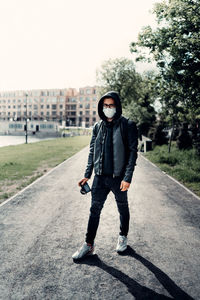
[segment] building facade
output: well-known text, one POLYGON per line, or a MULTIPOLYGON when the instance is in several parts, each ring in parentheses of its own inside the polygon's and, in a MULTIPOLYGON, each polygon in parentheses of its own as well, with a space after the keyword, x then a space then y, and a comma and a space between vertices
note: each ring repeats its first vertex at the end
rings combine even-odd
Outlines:
POLYGON ((97 109, 96 87, 86 87, 78 89, 80 90, 78 92, 75 88, 63 89, 46 89, 23 91, 0 92, 0 120, 13 122, 20 121, 25 121, 27 117, 31 121, 55 121, 66 126, 77 126, 88 127, 93 126, 94 123, 99 120, 97 109))

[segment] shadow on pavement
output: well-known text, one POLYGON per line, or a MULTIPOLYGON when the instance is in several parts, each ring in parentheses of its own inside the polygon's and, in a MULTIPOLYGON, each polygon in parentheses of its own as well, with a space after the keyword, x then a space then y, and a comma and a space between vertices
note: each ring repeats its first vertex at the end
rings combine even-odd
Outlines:
POLYGON ((143 286, 119 270, 104 263, 96 254, 92 256, 85 257, 84 259, 78 261, 74 261, 75 263, 80 264, 86 264, 92 266, 96 266, 100 268, 117 279, 121 282, 126 285, 129 291, 137 300, 142 299, 155 300, 159 299, 162 300, 167 299, 194 300, 194 299, 177 286, 174 281, 171 280, 164 272, 154 265, 149 261, 140 255, 135 252, 129 245, 125 251, 119 255, 126 256, 131 256, 139 261, 153 273, 158 280, 173 298, 157 293, 151 289, 143 286))

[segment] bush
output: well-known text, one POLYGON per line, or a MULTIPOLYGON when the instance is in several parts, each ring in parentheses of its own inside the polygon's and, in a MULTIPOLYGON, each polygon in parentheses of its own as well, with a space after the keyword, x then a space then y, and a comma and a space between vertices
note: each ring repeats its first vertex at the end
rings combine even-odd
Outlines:
POLYGON ((170 156, 164 156, 162 154, 159 158, 158 162, 168 164, 171 166, 175 166, 177 164, 178 160, 176 157, 170 156))
POLYGON ((190 135, 189 134, 188 129, 188 125, 187 123, 183 123, 183 125, 177 139, 177 146, 179 150, 186 149, 191 149, 192 147, 192 139, 190 135))

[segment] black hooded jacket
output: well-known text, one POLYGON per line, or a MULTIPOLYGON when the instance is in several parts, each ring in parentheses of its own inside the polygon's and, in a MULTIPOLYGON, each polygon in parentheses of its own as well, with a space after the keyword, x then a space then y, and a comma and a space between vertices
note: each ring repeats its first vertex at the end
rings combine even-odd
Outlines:
POLYGON ((133 172, 135 167, 137 158, 138 134, 137 128, 135 122, 128 120, 122 116, 122 110, 121 101, 118 93, 114 91, 110 91, 101 97, 98 103, 98 113, 101 120, 95 123, 90 144, 90 149, 88 158, 88 162, 85 173, 85 178, 90 178, 92 174, 93 168, 96 175, 102 175, 105 170, 104 166, 105 166, 104 162, 106 147, 105 145, 108 127, 108 126, 112 126, 112 165, 113 177, 118 176, 122 176, 123 180, 130 183, 132 179, 133 172), (116 108, 116 112, 111 123, 107 121, 107 117, 103 114, 103 100, 106 98, 112 98, 115 102, 116 108), (124 129, 125 123, 127 124, 127 128, 126 133, 124 129))

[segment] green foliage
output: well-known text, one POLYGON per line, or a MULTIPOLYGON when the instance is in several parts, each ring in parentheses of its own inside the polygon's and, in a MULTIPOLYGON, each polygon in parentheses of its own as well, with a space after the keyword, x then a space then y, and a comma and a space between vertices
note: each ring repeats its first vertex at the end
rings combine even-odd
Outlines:
POLYGON ((153 88, 155 84, 154 79, 154 72, 149 72, 145 74, 141 75, 136 72, 134 63, 130 60, 126 58, 119 58, 116 59, 105 61, 102 65, 101 69, 97 71, 97 79, 101 87, 99 90, 100 95, 99 96, 110 90, 114 90, 119 93, 122 100, 123 114, 127 117, 134 120, 139 126, 145 124, 149 127, 155 119, 155 111, 153 106, 155 98, 154 95, 154 90, 153 88))
POLYGON ((159 145, 168 144, 168 140, 164 132, 163 131, 163 130, 165 126, 164 126, 165 124, 161 122, 157 123, 156 124, 155 122, 154 127, 151 127, 148 133, 148 137, 151 138, 153 147, 156 145, 159 145))
POLYGON ((154 7, 154 11, 157 21, 157 27, 154 31, 149 25, 139 34, 138 41, 131 44, 131 51, 137 54, 139 59, 145 59, 146 56, 142 49, 148 49, 151 59, 155 60, 160 71, 160 75, 158 78, 158 95, 162 101, 164 114, 169 116, 169 120, 175 119, 181 121, 194 120, 194 116, 199 114, 200 104, 200 30, 200 0, 172 0, 159 2, 154 7))
POLYGON ((196 193, 196 194, 200 196, 200 158, 196 153, 195 149, 185 150, 180 150, 176 147, 176 143, 173 141, 171 151, 169 154, 167 150, 167 145, 157 146, 152 151, 145 153, 145 156, 160 167, 164 171, 175 178, 181 182, 196 193))
POLYGON ((190 135, 189 135, 187 123, 184 123, 182 128, 181 129, 180 134, 178 136, 177 141, 177 145, 179 149, 188 149, 192 148, 192 139, 190 135))
POLYGON ((102 64, 101 69, 97 70, 97 80, 101 87, 99 91, 102 95, 109 90, 113 90, 117 92, 120 96, 124 104, 131 102, 132 100, 136 101, 138 97, 138 86, 140 79, 139 75, 136 73, 135 68, 133 61, 126 58, 119 58, 115 59, 110 59, 106 61, 102 64))

